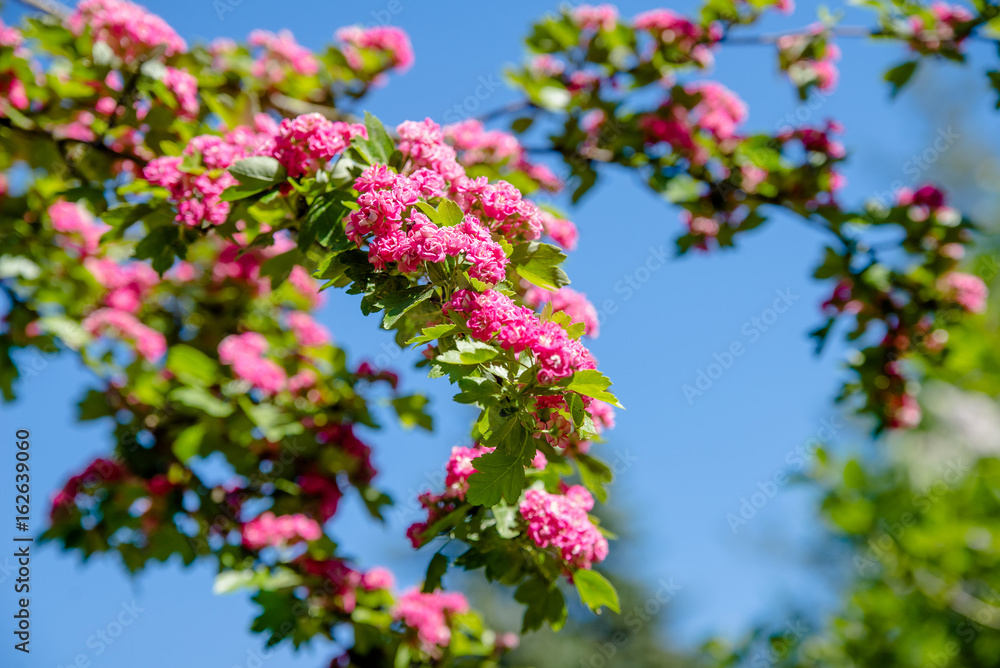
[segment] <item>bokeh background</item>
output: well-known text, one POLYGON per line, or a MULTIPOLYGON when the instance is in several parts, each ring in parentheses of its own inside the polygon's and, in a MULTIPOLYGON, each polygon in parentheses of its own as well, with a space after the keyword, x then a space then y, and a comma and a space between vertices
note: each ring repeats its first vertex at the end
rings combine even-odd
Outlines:
MULTIPOLYGON (((775 475, 800 473, 820 440, 840 451, 868 448, 868 425, 855 423, 833 406, 847 349, 836 340, 818 357, 807 333, 820 322, 818 307, 829 289, 808 277, 822 249, 822 237, 799 221, 776 213, 773 223, 743 237, 737 250, 675 257, 672 240, 680 231, 676 211, 624 174, 611 173, 571 212, 582 237, 567 266, 575 289, 585 292, 602 314, 601 336, 590 345, 626 408, 601 453, 617 470, 609 511, 622 535, 609 566, 631 579, 641 600, 666 585, 674 592, 665 615, 646 631, 663 635, 662 643, 689 650, 711 635, 737 636, 765 620, 783 624, 782 610, 806 610, 818 617, 834 603, 839 569, 828 561, 814 494, 790 484, 772 485, 775 475), (691 402, 683 390, 737 341, 747 350, 691 402), (756 492, 764 492, 767 500, 744 525, 731 520, 756 492), (771 325, 755 325, 782 293, 793 302, 771 325)), ((889 195, 891 189, 931 180, 950 187, 962 208, 988 212, 994 205, 990 94, 981 75, 951 67, 924 67, 915 85, 893 102, 880 74, 902 59, 899 48, 843 39, 840 88, 801 104, 778 71, 773 47, 746 45, 721 49, 713 77, 739 94, 750 106, 749 128, 771 130, 785 124, 841 120, 850 152, 845 202, 889 195), (939 135, 949 138, 944 152, 932 148, 939 135)), ((214 596, 212 568, 166 563, 131 579, 112 557, 86 562, 49 546, 35 549, 32 566, 33 652, 27 660, 4 642, 0 665, 72 666, 79 655, 98 668, 144 666, 320 666, 330 659, 328 646, 263 651, 261 638, 247 631, 255 611, 245 595, 214 596), (97 634, 116 630, 119 619, 135 619, 108 643, 97 634)), ((318 49, 343 25, 389 23, 409 31, 417 57, 415 66, 366 98, 367 107, 388 125, 428 116, 444 124, 480 115, 512 100, 503 83, 504 66, 522 59, 521 41, 532 21, 556 5, 522 0, 488 3, 403 0, 268 3, 260 0, 147 0, 144 4, 191 42, 244 37, 253 29, 290 29, 301 44, 318 49)), ((333 520, 334 537, 364 565, 389 564, 406 585, 421 580, 427 558, 414 555, 403 532, 419 516, 414 500, 418 492, 436 485, 451 446, 465 443, 471 411, 450 402, 451 388, 412 369, 413 355, 399 352, 389 336, 360 315, 354 297, 330 291, 320 317, 354 358, 389 364, 402 374, 404 386, 432 397, 436 434, 403 431, 386 414, 385 429, 364 436, 374 446, 382 485, 398 502, 384 527, 376 527, 351 503, 333 520)), ((75 404, 88 385, 87 373, 67 356, 26 377, 17 403, 0 407, 4 443, 23 427, 33 434, 33 528, 43 528, 50 494, 72 473, 109 448, 106 424, 75 422, 75 404)), ((771 16, 754 33, 801 27, 815 18, 817 6, 803 2, 792 17, 771 16)), ((10 600, 13 557, 1 555, 0 590, 10 600)), ((15 24, 26 9, 6 2, 0 18, 15 24)), ((621 14, 632 15, 656 5, 620 1, 621 14)), ((844 7, 846 25, 864 23, 869 15, 844 7)), ((3 490, 12 478, 12 458, 3 458, 3 490)), ((970 45, 973 70, 988 46, 970 45)), ((6 497, 0 522, 12 517, 6 497)), ((671 8, 694 11, 694 2, 671 8)))

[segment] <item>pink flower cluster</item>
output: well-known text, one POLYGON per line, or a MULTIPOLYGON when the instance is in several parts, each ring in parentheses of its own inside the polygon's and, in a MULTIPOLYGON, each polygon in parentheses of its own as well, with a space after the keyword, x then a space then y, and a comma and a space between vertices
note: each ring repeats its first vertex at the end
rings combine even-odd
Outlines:
POLYGON ((336 39, 344 43, 343 53, 349 64, 356 71, 364 68, 364 60, 358 49, 373 51, 387 56, 393 67, 405 71, 414 63, 414 55, 410 40, 406 32, 399 28, 391 26, 376 26, 368 28, 357 26, 349 26, 337 30, 335 34, 336 39))
POLYGON ((331 336, 328 330, 313 319, 311 315, 303 311, 291 311, 286 317, 288 324, 295 336, 299 344, 306 347, 319 346, 323 345, 331 341, 331 336))
MULTIPOLYGON (((4 116, 3 106, 4 102, 17 109, 27 109, 30 103, 24 84, 12 70, 5 72, 0 72, 0 116, 4 116)), ((0 47, 13 49, 18 56, 23 37, 19 29, 6 26, 0 19, 0 47)))
POLYGON ((896 192, 898 205, 908 207, 907 216, 915 222, 922 222, 933 216, 939 222, 948 226, 960 223, 961 216, 958 211, 946 205, 945 193, 933 185, 927 184, 914 191, 908 188, 901 188, 896 192))
POLYGON ((146 55, 161 45, 165 47, 164 56, 169 57, 186 50, 187 44, 163 19, 141 7, 125 0, 83 0, 67 20, 68 27, 77 35, 87 32, 95 42, 105 42, 125 63, 132 63, 138 58, 146 55))
POLYGON ((710 47, 720 40, 722 36, 721 26, 714 23, 707 28, 693 23, 680 14, 668 9, 655 9, 641 13, 634 18, 633 25, 635 29, 647 31, 662 44, 679 50, 682 55, 705 67, 712 65, 713 59, 710 47))
POLYGON ((111 228, 102 222, 96 221, 90 213, 80 205, 59 200, 51 205, 48 210, 53 229, 62 235, 66 236, 65 242, 67 246, 76 250, 83 256, 93 255, 97 252, 101 236, 111 228))
POLYGON ((291 119, 282 120, 271 142, 262 148, 258 153, 273 156, 282 164, 290 177, 297 178, 307 175, 315 175, 330 159, 344 151, 355 136, 367 137, 367 130, 364 125, 347 123, 342 121, 332 121, 317 113, 310 113, 291 119))
POLYGON ((290 31, 281 29, 277 34, 262 30, 253 30, 248 37, 248 44, 260 50, 253 64, 251 71, 253 76, 270 84, 277 84, 284 80, 288 70, 304 75, 313 75, 318 72, 319 64, 312 52, 298 44, 290 31))
POLYGON ((445 142, 442 128, 429 118, 422 122, 414 121, 406 121, 397 126, 399 140, 397 148, 408 158, 411 172, 423 168, 439 174, 448 182, 454 182, 465 176, 465 171, 458 162, 455 149, 445 142))
POLYGON ((545 549, 551 546, 558 550, 561 557, 570 567, 589 569, 593 563, 603 561, 608 555, 608 542, 586 513, 593 508, 594 500, 590 493, 581 485, 574 485, 565 490, 565 494, 554 494, 538 489, 528 489, 520 506, 520 512, 528 524, 527 535, 539 547, 545 549))
POLYGON ((468 490, 468 478, 476 471, 473 464, 473 460, 486 453, 491 452, 495 449, 480 446, 470 447, 454 446, 446 466, 445 494, 463 500, 468 490))
POLYGON ((610 31, 616 27, 618 19, 618 11, 614 5, 605 4, 595 6, 589 5, 579 5, 572 10, 571 16, 575 24, 581 29, 597 31, 599 30, 610 31))
POLYGON ((275 516, 272 512, 268 511, 251 520, 242 526, 242 541, 244 546, 252 550, 259 550, 269 546, 282 547, 292 545, 301 541, 310 542, 319 539, 323 534, 322 529, 316 521, 301 514, 275 516))
POLYGON ((472 331, 472 336, 482 341, 496 340, 502 348, 519 353, 527 349, 533 354, 539 367, 538 378, 541 383, 547 384, 571 375, 576 371, 596 368, 595 361, 585 346, 577 340, 571 339, 561 326, 553 322, 541 322, 530 308, 516 305, 509 297, 494 290, 478 293, 468 290, 457 290, 445 307, 445 311, 461 313, 466 316, 466 324, 472 331))
POLYGON ((0 47, 16 49, 23 43, 23 36, 20 30, 12 26, 8 26, 0 19, 0 47))
POLYGON ((951 43, 957 48, 965 39, 967 35, 956 38, 956 29, 959 25, 970 22, 975 18, 969 10, 959 5, 952 5, 941 1, 937 1, 931 4, 930 11, 933 17, 932 22, 920 16, 910 16, 910 26, 913 32, 910 41, 910 47, 919 52, 932 53, 941 50, 944 45, 951 43))
POLYGON ((599 318, 596 310, 585 295, 567 287, 553 291, 538 287, 530 286, 524 296, 525 303, 534 308, 544 307, 545 304, 551 303, 553 310, 564 312, 571 317, 574 322, 585 324, 585 334, 596 339, 599 333, 599 318))
POLYGON ((246 381, 266 394, 271 395, 281 392, 287 383, 287 374, 276 362, 263 357, 269 346, 264 336, 256 332, 246 332, 242 334, 228 336, 220 342, 218 349, 219 359, 223 364, 230 365, 237 377, 246 381))
POLYGON ((126 473, 124 469, 118 462, 109 459, 99 458, 89 464, 84 471, 71 477, 65 484, 62 489, 53 496, 50 513, 54 516, 62 510, 68 509, 75 504, 76 497, 81 493, 86 493, 95 489, 103 482, 114 482, 120 480, 126 473))
POLYGON ((86 258, 84 265, 100 285, 108 290, 104 300, 105 305, 118 310, 133 313, 137 313, 142 304, 142 300, 149 290, 160 282, 159 274, 147 264, 140 262, 131 262, 121 265, 109 259, 86 258))
POLYGON ((238 160, 248 157, 261 148, 267 141, 274 122, 268 117, 258 115, 256 130, 245 127, 239 127, 223 136, 205 135, 194 137, 185 148, 182 156, 165 156, 150 161, 143 170, 143 177, 151 183, 167 188, 169 192, 169 200, 177 205, 176 221, 191 227, 198 227, 205 223, 215 226, 224 223, 230 212, 230 203, 221 200, 220 195, 228 187, 237 184, 237 180, 225 170, 238 160), (189 174, 181 169, 186 156, 199 156, 206 171, 196 174, 189 174))
MULTIPOLYGON (((568 417, 568 408, 564 397, 556 395, 536 397, 535 415, 537 428, 543 438, 553 447, 561 450, 563 454, 571 456, 578 452, 585 453, 590 451, 591 441, 580 441, 576 434, 576 428, 568 417)), ((599 434, 615 426, 615 413, 613 407, 605 402, 582 396, 585 409, 592 419, 595 431, 599 434)))
POLYGON ((735 137, 737 128, 746 119, 748 112, 746 104, 734 93, 724 86, 715 82, 706 81, 688 85, 685 89, 689 94, 699 93, 701 98, 691 111, 695 125, 708 131, 721 141, 735 137))
POLYGON ((459 160, 466 167, 478 164, 504 164, 515 170, 521 171, 534 180, 544 189, 553 192, 559 191, 563 184, 547 166, 529 161, 521 144, 512 134, 498 130, 485 130, 481 122, 475 119, 470 119, 443 127, 444 136, 459 152, 459 160))
POLYGON ((318 497, 319 503, 319 519, 324 522, 335 515, 342 493, 335 478, 329 478, 313 471, 299 476, 297 482, 304 496, 318 497))
POLYGON ((185 69, 179 69, 167 66, 162 82, 176 97, 179 107, 179 114, 182 118, 193 119, 197 118, 200 107, 198 96, 198 83, 196 78, 185 69))
POLYGON ((717 142, 735 139, 737 129, 747 116, 747 107, 736 95, 720 84, 707 81, 687 85, 684 90, 690 95, 699 94, 699 100, 690 110, 672 100, 668 100, 657 113, 645 116, 639 123, 652 143, 666 142, 676 151, 696 164, 704 164, 709 156, 707 149, 696 141, 698 129, 709 132, 717 142))
POLYGON ((367 240, 369 261, 380 270, 392 261, 400 272, 410 273, 418 270, 422 262, 441 262, 447 257, 462 257, 471 265, 468 271, 470 276, 492 284, 503 281, 508 260, 505 253, 475 216, 467 215, 460 224, 449 227, 438 227, 414 207, 423 198, 442 196, 445 184, 441 176, 422 167, 408 176, 396 173, 384 165, 372 165, 356 180, 355 187, 359 192, 359 209, 349 215, 346 225, 346 235, 360 247, 367 240))
POLYGON ((776 41, 782 66, 788 73, 793 82, 801 88, 813 83, 821 90, 829 92, 836 87, 839 74, 835 63, 842 56, 839 47, 830 41, 831 37, 822 23, 811 27, 807 33, 782 36, 776 41), (812 47, 819 51, 819 57, 805 57, 804 55, 812 47))
POLYGON ((544 233, 547 235, 565 250, 575 250, 578 242, 578 231, 575 224, 568 220, 562 219, 546 211, 542 211, 541 218, 544 233))
MULTIPOLYGON (((492 452, 494 448, 479 446, 468 447, 454 446, 446 466, 445 489, 439 494, 428 491, 419 495, 418 500, 423 508, 428 511, 428 517, 426 521, 412 524, 407 531, 407 536, 415 548, 421 547, 422 535, 431 524, 454 508, 456 503, 465 499, 469 486, 468 479, 475 473, 474 460, 487 453, 492 452)), ((531 467, 540 470, 548 465, 544 454, 538 451, 531 463, 531 467)))
POLYGON ((130 342, 140 356, 151 362, 158 360, 166 353, 167 345, 165 337, 159 332, 150 328, 143 324, 131 313, 113 308, 101 308, 88 315, 81 323, 82 328, 91 335, 96 336, 111 334, 130 342))
POLYGON ((468 602, 461 593, 436 592, 424 593, 414 589, 401 595, 393 610, 393 617, 404 622, 408 626, 416 630, 420 648, 428 654, 435 657, 440 655, 440 649, 448 646, 451 639, 451 632, 448 621, 449 615, 468 611, 468 602))
POLYGON ((989 291, 985 283, 978 277, 970 274, 959 272, 950 272, 942 277, 940 281, 940 289, 952 300, 966 310, 973 313, 983 313, 986 309, 989 291))

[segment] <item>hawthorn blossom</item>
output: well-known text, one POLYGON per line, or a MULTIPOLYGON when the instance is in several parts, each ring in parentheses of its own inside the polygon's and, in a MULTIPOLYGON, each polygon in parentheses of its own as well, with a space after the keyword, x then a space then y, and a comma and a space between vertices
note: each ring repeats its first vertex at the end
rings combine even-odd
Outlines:
POLYGON ((950 272, 942 277, 940 281, 940 289, 952 300, 966 310, 972 313, 983 313, 986 309, 989 291, 985 283, 978 277, 970 274, 959 272, 950 272))
POLYGON ((141 7, 125 0, 83 0, 67 20, 68 27, 77 35, 87 32, 95 42, 102 42, 108 45, 114 53, 127 63, 131 63, 148 54, 158 47, 164 46, 163 57, 169 57, 187 50, 186 43, 163 19, 141 7))
POLYGON ((301 514, 286 515, 276 516, 273 512, 268 511, 251 520, 242 526, 241 532, 243 545, 252 550, 258 550, 268 547, 286 547, 301 542, 309 542, 317 540, 323 535, 322 529, 317 522, 301 514))
POLYGON ((101 236, 112 228, 96 219, 81 205, 60 200, 50 205, 47 212, 54 230, 62 235, 66 245, 78 251, 83 256, 93 255, 97 252, 101 236))
POLYGON ((273 138, 259 153, 276 158, 285 168, 290 177, 295 178, 314 175, 325 166, 330 159, 344 151, 355 136, 367 137, 367 130, 364 125, 330 120, 318 113, 309 113, 293 118, 287 118, 281 121, 273 138))
POLYGON ((451 639, 451 632, 448 621, 451 614, 467 612, 469 605, 462 593, 441 591, 426 593, 413 589, 401 595, 392 611, 393 618, 402 621, 408 626, 416 630, 418 644, 423 651, 432 656, 440 656, 440 649, 448 646, 451 639))
POLYGON ((352 26, 339 29, 335 34, 336 39, 344 43, 343 53, 349 64, 353 69, 358 70, 362 69, 364 62, 358 49, 370 50, 384 54, 389 58, 392 67, 405 71, 411 67, 414 61, 414 56, 409 37, 406 32, 399 28, 391 26, 376 26, 368 28, 357 26, 352 26))
POLYGON ((228 336, 219 343, 218 352, 220 362, 231 366, 235 376, 250 383, 254 387, 269 395, 277 394, 285 388, 287 380, 286 372, 276 362, 262 357, 269 347, 264 335, 254 332, 247 332, 242 334, 228 336))
POLYGON ((562 494, 554 494, 538 489, 528 489, 519 508, 521 514, 528 524, 527 535, 535 544, 544 549, 551 546, 558 550, 561 557, 570 567, 589 569, 593 564, 604 560, 608 553, 608 542, 586 513, 593 508, 594 500, 590 493, 581 485, 572 485, 562 494))
POLYGON ((82 321, 81 326, 85 331, 94 336, 108 335, 123 339, 131 344, 139 355, 150 362, 155 362, 166 354, 167 346, 165 337, 159 332, 150 328, 143 324, 131 313, 113 308, 100 308, 89 315, 82 321))
POLYGON ((585 324, 585 334, 593 338, 597 337, 599 333, 599 318, 596 310, 585 295, 567 287, 553 291, 538 287, 529 286, 524 296, 525 303, 534 308, 542 307, 547 304, 551 304, 554 311, 564 312, 571 317, 574 322, 585 324))
POLYGON ((553 322, 541 322, 529 308, 516 305, 509 297, 493 290, 478 293, 468 290, 457 290, 445 307, 446 312, 455 312, 463 314, 474 338, 484 341, 496 340, 501 347, 516 352, 531 350, 539 367, 538 378, 542 384, 552 383, 560 378, 572 375, 575 371, 596 368, 595 362, 589 351, 578 341, 570 338, 561 326, 553 322))

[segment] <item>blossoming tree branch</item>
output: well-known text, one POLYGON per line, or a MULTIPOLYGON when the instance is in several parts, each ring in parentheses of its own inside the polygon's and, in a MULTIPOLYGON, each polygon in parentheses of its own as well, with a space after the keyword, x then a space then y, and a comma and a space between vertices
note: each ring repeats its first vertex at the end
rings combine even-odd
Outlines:
POLYGON ((261 611, 253 626, 271 644, 335 637, 344 647, 334 665, 443 665, 494 662, 517 638, 487 630, 461 593, 441 590, 442 576, 455 567, 510 586, 524 607, 524 631, 566 620, 565 581, 592 610, 619 609, 614 588, 593 568, 608 556, 610 536, 590 513, 612 479, 593 448, 615 421, 616 400, 583 339, 598 335, 597 313, 560 267, 578 234, 566 215, 531 198, 572 186, 572 201, 580 200, 610 164, 626 168, 681 209, 679 252, 727 247, 781 208, 830 235, 816 277, 832 283, 816 336, 821 344, 837 326, 867 346, 854 358, 842 398, 871 416, 876 430, 913 427, 921 418, 913 389, 923 370, 948 355, 948 327, 985 307, 986 286, 958 268, 976 228, 932 185, 900 192, 890 207, 841 203, 839 165, 846 157, 837 122, 750 135, 743 127, 748 110, 736 94, 705 77, 719 48, 771 47, 800 97, 836 86, 837 37, 858 34, 902 43, 906 61, 885 76, 898 91, 925 57, 961 61, 967 39, 991 39, 998 8, 871 2, 877 26, 857 33, 825 21, 773 39, 743 32, 768 11, 792 11, 787 0, 710 0, 695 18, 657 9, 626 20, 611 6, 580 6, 539 21, 526 41, 531 57, 508 78, 523 99, 486 117, 509 120, 509 133, 473 119, 443 127, 428 118, 387 128, 373 115, 352 116, 372 88, 405 71, 415 59, 407 35, 395 27, 341 28, 333 46, 314 54, 288 34, 254 31, 242 45, 226 39, 191 47, 161 18, 122 0, 86 0, 69 13, 29 19, 19 28, 0 25, 0 236, 0 281, 7 309, 0 338, 0 387, 11 400, 33 352, 74 354, 92 371, 92 386, 79 403, 79 419, 113 423, 113 450, 68 480, 53 502, 46 538, 83 555, 114 551, 132 573, 152 561, 211 559, 218 565, 217 591, 250 590, 261 611), (392 500, 381 490, 363 430, 378 427, 370 401, 386 392, 402 425, 432 430, 425 397, 401 393, 396 372, 352 361, 313 316, 327 289, 345 290, 402 347, 421 347, 425 372, 455 386, 455 402, 479 408, 466 447, 453 448, 443 487, 419 496, 426 517, 406 531, 429 565, 422 586, 399 590, 388 569, 347 559, 325 527, 345 494, 356 494, 377 521, 392 500), (875 227, 892 227, 905 260, 884 261, 867 237, 875 227), (199 475, 200 461, 221 454, 233 475, 222 483, 199 475), (560 157, 562 179, 539 156, 560 157))

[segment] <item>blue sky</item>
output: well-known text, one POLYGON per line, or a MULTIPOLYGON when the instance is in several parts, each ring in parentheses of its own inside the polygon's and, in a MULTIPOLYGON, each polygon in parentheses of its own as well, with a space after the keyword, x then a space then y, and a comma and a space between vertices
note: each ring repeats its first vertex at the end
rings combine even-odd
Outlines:
MULTIPOLYGON (((842 373, 843 346, 833 345, 817 359, 806 333, 819 323, 818 305, 828 289, 808 278, 822 250, 822 238, 797 220, 777 215, 766 227, 742 238, 737 251, 673 258, 672 243, 680 228, 676 212, 625 175, 613 173, 572 212, 582 239, 567 268, 575 286, 599 306, 613 303, 592 348, 627 409, 599 453, 619 467, 612 503, 630 518, 629 539, 613 547, 639 580, 655 591, 659 579, 672 579, 682 587, 671 611, 670 635, 687 646, 714 632, 736 634, 787 601, 818 607, 831 601, 820 577, 804 563, 818 532, 809 495, 768 481, 801 469, 801 455, 822 438, 852 448, 865 438, 831 407, 842 373), (745 349, 703 395, 689 402, 682 391, 736 342, 745 349), (750 521, 733 532, 726 518, 754 494, 776 491, 750 521), (789 306, 764 331, 752 319, 770 321, 776 298, 789 306), (666 253, 666 263, 649 261, 666 253)), ((69 666, 79 657, 99 668, 151 665, 260 666, 261 640, 247 631, 254 612, 245 596, 213 597, 211 567, 165 564, 131 580, 113 559, 94 558, 88 565, 51 547, 37 552, 33 565, 34 650, 28 663, 3 643, 4 665, 69 666)), ((417 57, 415 67, 372 95, 365 106, 390 125, 406 119, 482 113, 513 99, 502 85, 502 66, 521 60, 521 37, 548 5, 525 0, 485 3, 401 0, 276 3, 259 0, 155 0, 145 3, 192 42, 222 36, 242 38, 252 29, 291 29, 302 44, 318 48, 342 25, 388 21, 410 32, 417 57)), ((895 181, 913 185, 908 160, 931 145, 939 130, 913 111, 910 93, 891 103, 880 73, 905 57, 899 47, 843 41, 842 84, 832 97, 802 105, 776 70, 774 50, 759 45, 723 48, 714 75, 750 104, 748 128, 772 130, 792 116, 814 124, 832 116, 844 122, 851 151, 846 198, 855 202, 889 189, 895 181)), ((408 386, 431 395, 439 429, 433 436, 390 427, 370 435, 383 484, 402 505, 383 528, 369 524, 351 502, 331 524, 335 537, 364 565, 391 564, 406 584, 419 580, 429 555, 414 557, 402 532, 418 515, 406 502, 435 483, 451 446, 465 443, 471 411, 450 404, 451 388, 409 368, 413 355, 396 353, 389 336, 360 315, 355 298, 330 292, 322 318, 355 360, 388 355, 408 386)), ((32 430, 35 527, 45 519, 45 499, 63 480, 109 447, 106 424, 75 425, 75 405, 88 380, 78 363, 63 356, 24 381, 19 402, 0 408, 5 440, 21 427, 32 430)), ((282 649, 262 661, 267 666, 320 666, 330 657, 328 646, 295 654, 282 649)), ((805 5, 793 18, 775 17, 756 33, 810 24, 816 9, 805 5)), ((984 81, 975 78, 964 93, 985 111, 988 105, 984 81)), ((0 556, 0 587, 10 601, 10 562, 0 556)), ((621 12, 628 16, 655 5, 623 1, 621 12)), ((1 17, 15 23, 20 10, 6 5, 1 17)), ((860 23, 868 17, 851 8, 846 23, 860 23)))

